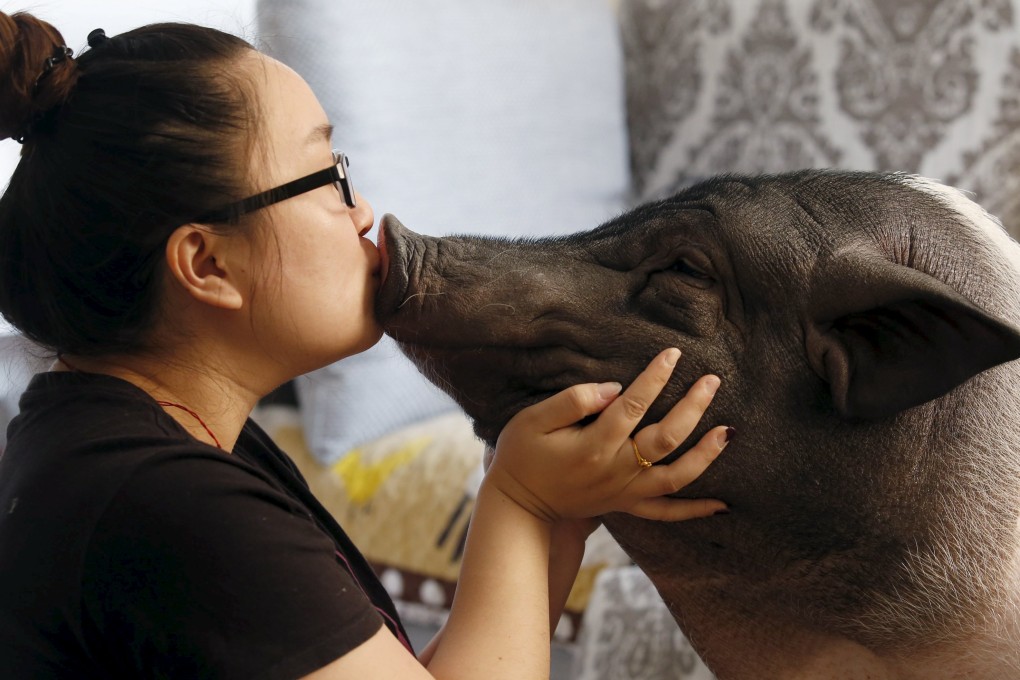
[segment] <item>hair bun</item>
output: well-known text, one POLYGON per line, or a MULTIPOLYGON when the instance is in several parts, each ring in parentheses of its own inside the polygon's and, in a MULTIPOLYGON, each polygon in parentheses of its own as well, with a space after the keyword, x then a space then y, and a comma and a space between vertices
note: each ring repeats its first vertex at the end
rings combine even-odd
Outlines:
POLYGON ((90 48, 94 49, 105 45, 110 39, 106 34, 104 29, 100 28, 96 28, 89 33, 87 37, 87 42, 90 48))
POLYGON ((39 120, 62 105, 68 98, 79 75, 71 53, 60 33, 50 24, 24 12, 18 12, 10 15, 0 12, 0 139, 11 137, 21 140, 39 120))

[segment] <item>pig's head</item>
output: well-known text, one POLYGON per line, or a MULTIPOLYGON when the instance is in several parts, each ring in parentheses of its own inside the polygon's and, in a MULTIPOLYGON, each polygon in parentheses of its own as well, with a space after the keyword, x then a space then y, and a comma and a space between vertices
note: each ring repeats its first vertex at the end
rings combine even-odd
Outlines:
POLYGON ((1020 355, 1020 250, 987 214, 956 191, 912 176, 810 171, 786 175, 711 180, 667 200, 645 205, 589 232, 538 240, 418 236, 387 216, 381 238, 388 270, 378 301, 377 316, 424 374, 454 397, 490 444, 516 411, 575 383, 616 380, 626 384, 665 346, 678 346, 684 353, 673 379, 647 417, 658 420, 698 377, 712 371, 723 384, 699 428, 677 453, 714 425, 735 426, 738 436, 715 464, 679 496, 721 498, 731 506, 731 515, 679 523, 650 522, 621 514, 603 518, 615 537, 652 579, 692 639, 711 637, 712 616, 790 622, 839 635, 873 648, 893 648, 967 635, 1010 595, 1020 543, 1020 367, 1011 361, 1020 355))

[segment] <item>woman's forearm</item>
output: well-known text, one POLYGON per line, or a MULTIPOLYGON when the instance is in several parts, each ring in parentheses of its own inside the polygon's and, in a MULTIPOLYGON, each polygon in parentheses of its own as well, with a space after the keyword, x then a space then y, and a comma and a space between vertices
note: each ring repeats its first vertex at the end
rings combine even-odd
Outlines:
POLYGON ((470 525, 457 589, 449 617, 440 635, 421 655, 430 672, 438 678, 514 678, 548 678, 550 661, 549 587, 551 522, 537 517, 495 488, 483 481, 470 525))
MULTIPOLYGON (((584 555, 586 535, 598 525, 597 520, 582 520, 587 525, 579 528, 575 523, 557 522, 552 529, 550 546, 549 583, 549 605, 550 635, 554 634, 571 592, 584 555)), ((428 667, 435 649, 442 638, 442 628, 418 656, 420 662, 428 667)))
POLYGON ((549 585, 549 601, 550 633, 554 633, 563 613, 571 591, 576 580, 584 554, 586 537, 598 526, 597 520, 566 520, 556 523, 551 533, 550 560, 548 579, 549 585))

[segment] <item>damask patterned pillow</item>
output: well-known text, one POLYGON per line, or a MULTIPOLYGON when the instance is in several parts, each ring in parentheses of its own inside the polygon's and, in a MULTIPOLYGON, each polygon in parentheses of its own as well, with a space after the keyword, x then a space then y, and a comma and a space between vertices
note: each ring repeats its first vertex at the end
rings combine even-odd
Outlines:
POLYGON ((621 0, 620 15, 624 43, 632 168, 640 200, 667 194, 706 176, 727 172, 760 173, 815 167, 906 171, 933 177, 971 192, 1015 236, 1020 234, 1020 27, 1016 0, 621 0))

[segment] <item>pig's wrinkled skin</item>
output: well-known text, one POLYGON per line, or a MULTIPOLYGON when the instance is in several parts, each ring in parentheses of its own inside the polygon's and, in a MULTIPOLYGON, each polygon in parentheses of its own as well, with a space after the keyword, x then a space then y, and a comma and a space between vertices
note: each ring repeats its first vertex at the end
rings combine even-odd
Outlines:
POLYGON ((657 421, 701 374, 716 373, 723 385, 699 427, 676 455, 714 425, 735 426, 738 434, 722 456, 680 496, 719 498, 731 505, 731 515, 677 523, 652 522, 620 514, 603 518, 613 535, 653 580, 684 632, 719 678, 1020 678, 1020 361, 1020 249, 986 213, 954 190, 912 176, 808 171, 789 175, 714 179, 669 199, 641 207, 590 232, 533 241, 418 236, 387 215, 380 238, 388 269, 376 310, 385 327, 423 372, 458 401, 490 444, 516 411, 574 383, 616 380, 627 384, 662 347, 677 346, 685 352, 676 373, 646 419, 657 421))

